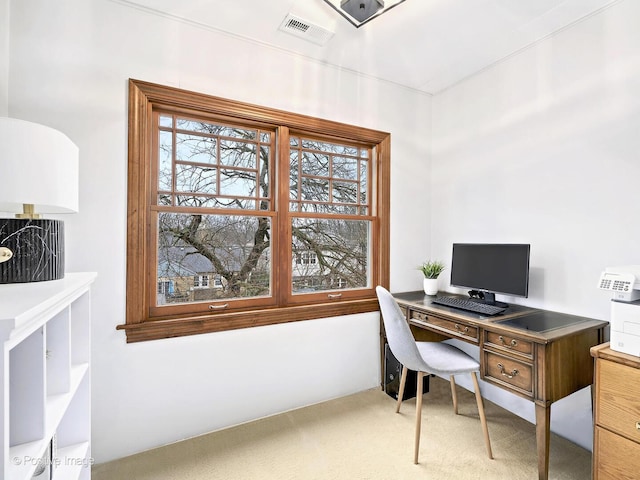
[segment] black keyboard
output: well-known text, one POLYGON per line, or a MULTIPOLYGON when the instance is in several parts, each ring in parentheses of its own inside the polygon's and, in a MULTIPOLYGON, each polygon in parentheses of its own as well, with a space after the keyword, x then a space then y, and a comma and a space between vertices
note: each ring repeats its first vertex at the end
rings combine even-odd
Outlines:
POLYGON ((469 311, 486 315, 496 315, 505 311, 506 308, 488 304, 475 302, 470 300, 454 297, 436 297, 432 302, 432 303, 469 311))

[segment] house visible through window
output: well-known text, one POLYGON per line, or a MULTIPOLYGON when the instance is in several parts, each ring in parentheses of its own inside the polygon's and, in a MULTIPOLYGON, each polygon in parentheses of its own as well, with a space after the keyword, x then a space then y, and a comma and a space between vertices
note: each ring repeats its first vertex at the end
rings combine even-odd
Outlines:
POLYGON ((376 310, 375 285, 388 283, 388 212, 389 134, 132 80, 130 84, 129 195, 127 323, 119 327, 126 330, 128 341, 134 341, 376 310))

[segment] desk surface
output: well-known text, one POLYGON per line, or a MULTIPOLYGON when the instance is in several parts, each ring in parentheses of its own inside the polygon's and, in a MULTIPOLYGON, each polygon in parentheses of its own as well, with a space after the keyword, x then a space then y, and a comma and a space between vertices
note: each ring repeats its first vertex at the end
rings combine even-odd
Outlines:
MULTIPOLYGON (((528 307, 512 303, 503 314, 488 316, 432 303, 436 296, 429 296, 419 291, 392 294, 399 303, 429 312, 459 319, 487 330, 513 333, 539 343, 547 343, 577 331, 593 328, 597 329, 606 326, 608 322, 590 318, 528 307)), ((440 291, 439 296, 457 296, 464 299, 464 296, 440 291)))

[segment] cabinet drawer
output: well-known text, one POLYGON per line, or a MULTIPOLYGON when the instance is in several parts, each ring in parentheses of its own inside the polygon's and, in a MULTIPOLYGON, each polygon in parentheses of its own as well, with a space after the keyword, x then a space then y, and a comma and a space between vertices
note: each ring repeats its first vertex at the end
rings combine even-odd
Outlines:
POLYGON ((607 360, 598 359, 596 373, 596 423, 633 440, 640 442, 640 370, 607 360))
POLYGON ((420 312, 413 309, 410 313, 412 319, 418 320, 424 323, 446 331, 451 333, 456 337, 461 337, 478 344, 479 336, 478 328, 464 323, 447 320, 420 312))
POLYGON ((532 365, 507 356, 484 350, 483 378, 488 381, 494 382, 499 384, 521 394, 531 397, 533 396, 533 367, 532 365))
POLYGON ((514 337, 509 335, 486 331, 485 334, 484 345, 493 347, 508 351, 516 352, 525 356, 531 360, 533 357, 533 342, 518 337, 514 337))
POLYGON ((637 443, 615 434, 597 425, 595 429, 594 443, 593 476, 594 480, 607 480, 636 479, 640 468, 640 445, 637 443))

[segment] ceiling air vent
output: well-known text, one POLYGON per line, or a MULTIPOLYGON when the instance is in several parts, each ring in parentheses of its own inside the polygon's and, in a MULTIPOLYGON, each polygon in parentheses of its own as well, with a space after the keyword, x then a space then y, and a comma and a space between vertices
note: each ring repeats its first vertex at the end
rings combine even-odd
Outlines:
POLYGON ((279 30, 320 45, 325 45, 330 40, 334 33, 326 29, 295 16, 291 14, 288 14, 280 26, 279 30))

